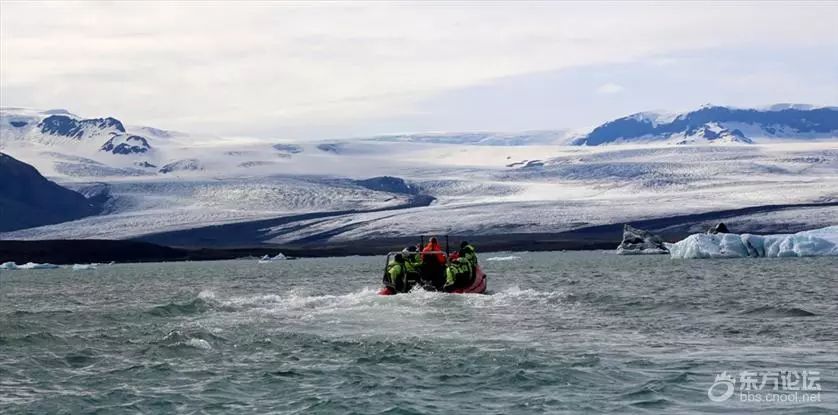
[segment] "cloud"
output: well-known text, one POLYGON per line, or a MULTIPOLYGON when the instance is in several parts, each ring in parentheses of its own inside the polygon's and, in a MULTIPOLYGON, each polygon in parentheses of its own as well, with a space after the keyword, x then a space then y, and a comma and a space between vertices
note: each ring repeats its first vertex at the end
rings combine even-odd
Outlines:
POLYGON ((608 95, 612 94, 616 94, 622 92, 625 88, 619 84, 611 83, 606 83, 601 85, 596 89, 596 93, 608 95))
POLYGON ((562 69, 640 61, 653 56, 725 46, 749 48, 835 42, 833 22, 838 19, 838 8, 816 4, 707 4, 532 3, 332 3, 240 2, 234 3, 174 2, 46 2, 2 2, 0 17, 0 95, 3 105, 42 108, 62 107, 87 116, 115 115, 130 122, 177 130, 233 134, 294 132, 302 137, 319 137, 321 126, 353 126, 416 112, 418 103, 446 92, 493 82, 503 78, 562 69))

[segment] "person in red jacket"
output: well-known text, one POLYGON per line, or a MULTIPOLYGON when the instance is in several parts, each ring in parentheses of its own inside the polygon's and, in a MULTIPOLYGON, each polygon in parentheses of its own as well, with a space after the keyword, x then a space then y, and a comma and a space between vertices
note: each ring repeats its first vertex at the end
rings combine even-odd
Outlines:
POLYGON ((423 263, 425 263, 431 260, 435 260, 438 264, 443 265, 445 264, 445 257, 444 252, 442 248, 435 237, 432 237, 422 251, 422 255, 421 255, 423 263), (436 252, 432 254, 425 254, 429 252, 436 252))
POLYGON ((422 250, 421 258, 422 264, 422 277, 427 280, 438 290, 442 289, 445 282, 445 269, 446 261, 444 252, 442 248, 435 237, 431 237, 427 245, 422 250))

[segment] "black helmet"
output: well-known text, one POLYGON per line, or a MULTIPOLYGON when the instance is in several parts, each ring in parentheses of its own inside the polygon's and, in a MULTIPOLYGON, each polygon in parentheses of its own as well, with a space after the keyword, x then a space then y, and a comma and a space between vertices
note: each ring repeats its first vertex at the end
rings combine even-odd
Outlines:
POLYGON ((462 241, 461 245, 459 246, 462 248, 464 248, 468 246, 470 244, 466 241, 462 241))
POLYGON ((405 248, 406 253, 407 252, 417 252, 417 247, 415 246, 409 246, 405 248))
POLYGON ((397 262, 404 262, 404 258, 402 254, 400 253, 399 253, 394 256, 394 260, 397 262))

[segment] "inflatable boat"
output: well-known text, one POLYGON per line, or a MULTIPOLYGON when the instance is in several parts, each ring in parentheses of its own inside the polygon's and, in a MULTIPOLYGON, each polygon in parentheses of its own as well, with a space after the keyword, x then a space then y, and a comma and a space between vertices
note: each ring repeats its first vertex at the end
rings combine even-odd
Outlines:
MULTIPOLYGON (((423 289, 429 291, 443 291, 445 269, 453 258, 443 251, 432 251, 423 253, 427 255, 439 255, 444 256, 446 266, 437 270, 442 278, 436 278, 430 277, 428 271, 423 276, 421 271, 414 275, 405 274, 405 279, 397 285, 390 283, 387 273, 387 269, 393 257, 398 254, 404 254, 404 252, 389 252, 385 264, 384 276, 382 280, 383 287, 378 292, 379 295, 392 295, 409 292, 415 289, 423 289)), ((467 283, 462 284, 458 287, 446 292, 456 294, 482 294, 486 292, 487 286, 487 277, 478 264, 474 269, 472 277, 467 283)), ((432 274, 437 274, 437 272, 432 272, 432 274)))

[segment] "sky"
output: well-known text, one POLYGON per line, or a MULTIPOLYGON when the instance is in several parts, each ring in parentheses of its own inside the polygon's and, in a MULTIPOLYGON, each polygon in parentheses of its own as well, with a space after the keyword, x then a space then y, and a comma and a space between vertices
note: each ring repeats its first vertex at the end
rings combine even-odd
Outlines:
POLYGON ((838 106, 838 2, 548 2, 379 2, 375 3, 279 2, 23 2, 0 0, 0 106, 42 109, 62 108, 86 117, 113 116, 128 124, 215 135, 292 139, 321 139, 423 131, 508 131, 587 128, 616 117, 647 110, 684 111, 706 103, 750 107, 785 102, 838 106))

